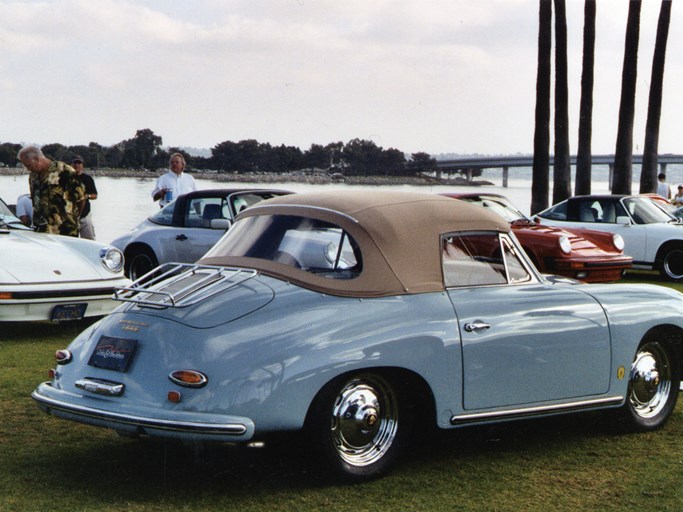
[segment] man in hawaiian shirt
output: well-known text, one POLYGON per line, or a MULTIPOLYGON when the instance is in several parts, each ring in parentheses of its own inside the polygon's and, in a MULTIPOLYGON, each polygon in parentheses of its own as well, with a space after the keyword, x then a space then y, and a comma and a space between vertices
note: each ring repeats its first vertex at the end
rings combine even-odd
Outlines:
POLYGON ((30 173, 29 178, 29 188, 34 208, 33 223, 36 231, 77 237, 79 233, 79 217, 85 203, 85 189, 72 167, 62 162, 51 160, 44 155, 38 146, 25 146, 19 152, 17 157, 30 173))

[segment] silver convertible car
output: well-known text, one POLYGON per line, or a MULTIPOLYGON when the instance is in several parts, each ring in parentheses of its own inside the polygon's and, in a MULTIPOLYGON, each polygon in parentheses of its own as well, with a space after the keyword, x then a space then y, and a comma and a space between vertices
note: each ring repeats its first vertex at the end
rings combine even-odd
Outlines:
POLYGON ((195 262, 213 246, 231 225, 236 215, 244 209, 262 200, 289 193, 288 191, 264 189, 210 189, 195 191, 181 196, 141 223, 126 234, 112 241, 112 245, 123 251, 126 259, 125 274, 133 279, 138 278, 160 264, 171 261, 187 263, 195 262))
POLYGON ((123 306, 79 335, 67 348, 57 351, 52 380, 39 385, 32 395, 43 410, 61 418, 109 428, 130 436, 156 436, 196 442, 252 443, 277 438, 284 432, 300 431, 329 471, 355 481, 378 476, 390 467, 412 435, 429 435, 429 425, 443 429, 604 408, 624 428, 641 432, 661 427, 672 414, 678 395, 683 337, 683 294, 655 285, 549 283, 530 263, 504 219, 477 206, 436 195, 399 192, 337 192, 289 195, 261 202, 240 214, 230 231, 196 265, 166 264, 116 293, 123 306))
POLYGON ((35 232, 23 225, 4 202, 0 199, 0 321, 76 320, 85 317, 106 315, 118 305, 113 299, 114 287, 125 286, 131 282, 123 276, 123 255, 118 249, 89 240, 35 232))

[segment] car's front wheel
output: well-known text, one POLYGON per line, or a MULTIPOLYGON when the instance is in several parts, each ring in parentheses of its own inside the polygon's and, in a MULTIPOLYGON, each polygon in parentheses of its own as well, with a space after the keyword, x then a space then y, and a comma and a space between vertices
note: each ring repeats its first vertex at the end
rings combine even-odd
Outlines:
POLYGON ((660 273, 664 278, 675 281, 683 280, 683 244, 678 243, 667 248, 663 254, 660 266, 660 273))
POLYGON ((132 250, 126 257, 126 274, 130 279, 135 280, 139 278, 158 266, 157 259, 152 251, 144 248, 132 250))
POLYGON ((396 390, 389 381, 379 375, 371 374, 359 374, 331 382, 319 394, 312 410, 311 425, 315 439, 319 443, 325 465, 331 472, 348 480, 364 480, 376 477, 386 472, 395 460, 406 433, 405 418, 399 418, 400 400, 396 390))
POLYGON ((654 430, 663 426, 671 415, 676 405, 680 383, 680 368, 678 356, 674 346, 660 341, 645 341, 639 348, 635 355, 630 372, 627 399, 621 410, 621 419, 625 428, 632 431, 645 431, 654 430))

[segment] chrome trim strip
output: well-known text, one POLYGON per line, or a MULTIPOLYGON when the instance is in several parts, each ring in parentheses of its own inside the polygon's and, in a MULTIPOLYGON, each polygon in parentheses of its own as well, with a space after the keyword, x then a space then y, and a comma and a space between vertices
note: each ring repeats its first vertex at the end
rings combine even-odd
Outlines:
POLYGON ((176 421, 125 415, 72 404, 68 404, 37 394, 35 390, 30 396, 50 414, 54 410, 96 420, 104 420, 135 427, 156 429, 175 432, 199 434, 211 434, 235 436, 242 435, 247 432, 247 427, 242 424, 221 424, 183 421, 176 421))
POLYGON ((564 412, 575 411, 585 409, 595 408, 612 404, 616 405, 624 401, 624 397, 620 396, 590 400, 586 400, 562 404, 514 409, 492 411, 457 415, 453 415, 450 420, 450 424, 462 424, 490 420, 497 420, 512 419, 541 414, 546 414, 554 412, 564 412))

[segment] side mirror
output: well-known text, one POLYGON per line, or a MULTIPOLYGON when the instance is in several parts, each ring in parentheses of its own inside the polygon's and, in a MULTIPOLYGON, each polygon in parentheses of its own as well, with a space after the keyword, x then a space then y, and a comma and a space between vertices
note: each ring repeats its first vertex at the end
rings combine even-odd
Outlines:
POLYGON ((210 224, 210 228, 213 229, 223 230, 227 230, 231 227, 232 223, 229 219, 224 219, 218 218, 220 219, 211 219, 210 224))
POLYGON ((616 218, 616 222, 617 224, 626 225, 630 225, 631 223, 631 221, 629 217, 627 216, 619 216, 616 218))

